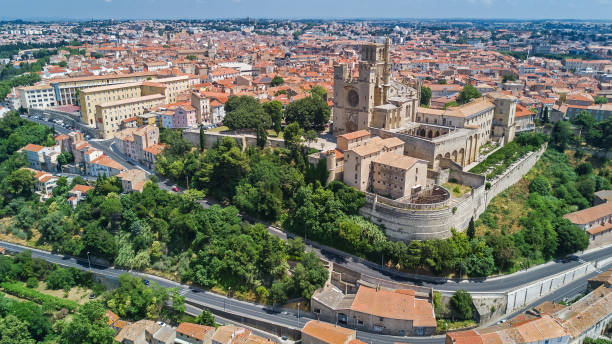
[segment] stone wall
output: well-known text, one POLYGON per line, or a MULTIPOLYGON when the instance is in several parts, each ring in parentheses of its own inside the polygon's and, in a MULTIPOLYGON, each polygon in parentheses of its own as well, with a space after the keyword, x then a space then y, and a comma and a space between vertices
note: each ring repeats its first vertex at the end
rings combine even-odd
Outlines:
POLYGON ((570 283, 575 280, 587 275, 601 267, 604 267, 612 262, 612 258, 607 258, 599 261, 586 263, 568 271, 542 279, 508 292, 507 295, 507 306, 505 314, 507 315, 532 303, 542 297, 570 283))
MULTIPOLYGON (((233 132, 216 132, 204 131, 205 141, 205 148, 209 149, 219 142, 225 137, 229 137, 235 140, 239 147, 250 146, 257 146, 257 136, 247 132, 243 133, 233 132)), ((184 130, 182 136, 185 139, 197 147, 200 147, 200 137, 199 128, 194 130, 184 130)), ((283 139, 268 137, 266 145, 272 147, 284 147, 284 141, 283 139)))
POLYGON ((490 181, 490 189, 486 188, 485 177, 467 172, 451 170, 449 179, 455 179, 461 183, 472 187, 471 192, 458 199, 454 199, 434 207, 422 207, 418 209, 413 209, 377 198, 370 195, 366 195, 366 204, 360 211, 363 216, 380 225, 384 226, 386 234, 391 240, 423 240, 447 238, 451 236, 451 228, 462 230, 467 227, 471 218, 477 219, 485 210, 491 200, 497 195, 520 180, 535 164, 544 152, 547 146, 543 146, 540 150, 529 153, 524 157, 510 166, 503 174, 490 181))

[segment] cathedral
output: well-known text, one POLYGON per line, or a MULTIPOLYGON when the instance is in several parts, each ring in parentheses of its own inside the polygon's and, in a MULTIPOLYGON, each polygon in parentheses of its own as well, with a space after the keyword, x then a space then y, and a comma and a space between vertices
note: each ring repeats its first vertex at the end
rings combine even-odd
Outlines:
POLYGON ((390 54, 391 42, 388 38, 384 45, 373 43, 365 44, 361 46, 358 74, 356 78, 345 63, 334 67, 334 91, 333 130, 335 136, 372 127, 388 129, 402 128, 410 122, 414 122, 418 104, 420 87, 415 89, 391 80, 391 69, 390 54))
POLYGON ((514 138, 514 115, 517 101, 515 97, 499 93, 493 93, 460 106, 441 110, 419 107, 421 82, 416 82, 412 85, 405 85, 392 80, 390 54, 391 42, 388 38, 384 44, 370 43, 361 45, 357 76, 345 63, 334 67, 334 87, 333 132, 335 137, 366 129, 371 135, 386 139, 394 137, 404 141, 404 155, 427 161, 429 169, 436 171, 445 168, 465 169, 478 162, 480 148, 489 141, 505 144, 514 138))

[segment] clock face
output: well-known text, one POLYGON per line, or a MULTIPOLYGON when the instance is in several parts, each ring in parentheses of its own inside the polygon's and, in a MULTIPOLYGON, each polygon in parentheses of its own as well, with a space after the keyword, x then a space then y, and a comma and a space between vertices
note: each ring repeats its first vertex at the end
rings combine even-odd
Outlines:
POLYGON ((358 93, 354 90, 350 90, 348 94, 348 102, 352 107, 356 107, 358 105, 359 101, 359 97, 358 93))

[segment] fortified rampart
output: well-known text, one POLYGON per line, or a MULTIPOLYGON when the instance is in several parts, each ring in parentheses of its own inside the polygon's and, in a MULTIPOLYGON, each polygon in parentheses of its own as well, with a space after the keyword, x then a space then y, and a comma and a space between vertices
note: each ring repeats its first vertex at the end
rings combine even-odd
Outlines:
POLYGON ((534 166, 545 150, 545 145, 539 150, 528 154, 510 166, 504 173, 489 181, 489 188, 484 176, 458 170, 451 170, 447 178, 469 186, 473 189, 460 198, 447 200, 438 203, 424 204, 413 204, 396 201, 370 193, 366 193, 366 204, 361 210, 361 214, 375 223, 384 226, 387 236, 394 240, 423 240, 447 238, 451 236, 451 227, 461 231, 467 227, 471 218, 477 219, 485 210, 491 199, 517 182, 534 166))

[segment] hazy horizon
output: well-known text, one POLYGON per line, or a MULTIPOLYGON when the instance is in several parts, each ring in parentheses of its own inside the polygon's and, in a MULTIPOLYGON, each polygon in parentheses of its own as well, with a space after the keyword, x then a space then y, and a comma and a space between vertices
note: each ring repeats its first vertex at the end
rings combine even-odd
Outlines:
POLYGON ((8 0, 3 7, 2 20, 80 20, 103 19, 131 20, 152 19, 202 19, 232 19, 249 17, 259 19, 315 19, 331 20, 335 19, 394 20, 544 20, 608 21, 612 19, 612 0, 432 0, 364 0, 358 2, 354 0, 314 0, 290 3, 278 0, 89 0, 60 0, 56 1, 40 0, 31 0, 27 2, 19 0, 8 0), (603 13, 607 13, 609 17, 601 17, 603 13))

